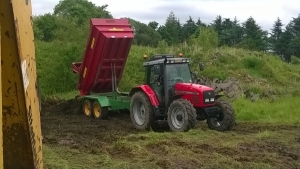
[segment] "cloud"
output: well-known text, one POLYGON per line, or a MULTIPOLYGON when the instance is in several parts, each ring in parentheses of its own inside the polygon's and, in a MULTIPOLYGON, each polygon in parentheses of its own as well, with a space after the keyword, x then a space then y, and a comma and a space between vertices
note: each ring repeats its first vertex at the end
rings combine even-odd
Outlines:
POLYGON ((33 15, 41 15, 47 13, 52 13, 54 8, 59 2, 58 0, 42 0, 36 1, 32 0, 32 9, 33 15))
MULTIPOLYGON (((240 22, 244 22, 251 16, 255 19, 260 26, 265 30, 270 30, 278 16, 285 25, 292 20, 292 17, 297 17, 300 10, 299 2, 290 0, 289 1, 283 0, 240 0, 162 0, 128 0, 124 1, 116 0, 89 0, 98 6, 108 4, 108 11, 110 11, 114 17, 118 18, 123 17, 129 17, 140 21, 144 23, 147 23, 151 21, 156 21, 161 24, 164 24, 166 19, 171 11, 173 11, 183 24, 190 16, 196 21, 199 16, 203 22, 210 23, 215 19, 217 15, 221 15, 224 18, 229 18, 234 19, 235 15, 240 22)), ((59 0, 37 0, 32 2, 33 6, 33 14, 40 14, 52 12, 55 5, 59 3, 59 0)))
POLYGON ((293 2, 286 4, 288 3, 283 4, 282 6, 282 10, 285 11, 285 13, 284 11, 285 16, 290 16, 297 17, 300 13, 299 4, 292 1, 293 2))
MULTIPOLYGON (((153 7, 148 10, 143 12, 137 11, 129 11, 125 13, 127 14, 123 14, 133 18, 134 19, 141 21, 143 21, 147 23, 151 21, 155 21, 161 24, 164 24, 171 11, 175 12, 175 17, 179 18, 181 22, 184 22, 189 19, 189 16, 194 16, 192 17, 195 21, 200 17, 202 21, 206 22, 210 22, 212 18, 216 17, 215 16, 205 11, 200 11, 193 7, 192 5, 184 4, 179 5, 179 4, 174 3, 172 4, 166 4, 158 6, 153 7)), ((122 15, 121 13, 114 13, 118 16, 122 16, 122 15)))

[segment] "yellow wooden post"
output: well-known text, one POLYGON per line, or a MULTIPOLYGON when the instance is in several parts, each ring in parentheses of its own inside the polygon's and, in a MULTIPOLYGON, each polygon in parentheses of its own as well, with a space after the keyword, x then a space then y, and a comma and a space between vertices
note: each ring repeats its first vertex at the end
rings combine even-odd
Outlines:
POLYGON ((1 90, 0 90, 2 97, 0 101, 2 101, 2 109, 1 116, 3 128, 1 130, 2 137, 1 141, 3 146, 1 152, 0 168, 10 169, 11 168, 43 168, 42 153, 42 140, 40 119, 39 100, 37 89, 38 86, 37 81, 34 39, 32 23, 32 17, 31 0, 0 0, 1 49, 1 90))
MULTIPOLYGON (((0 168, 3 169, 4 165, 3 167, 3 130, 2 125, 1 125, 3 120, 2 119, 2 81, 0 78, 0 108, 1 106, 0 111, 0 121, 1 119, 0 124, 0 168)), ((1 49, 2 45, 1 45, 0 46, 0 60, 2 61, 1 53, 2 53, 1 49)), ((1 73, 2 67, 1 65, 3 64, 0 64, 0 77, 2 77, 1 73)), ((0 33, 0 44, 1 44, 2 41, 1 40, 1 35, 2 33, 0 33)), ((0 24, 0 32, 1 32, 1 22, 0 24)), ((0 4, 1 6, 1 1, 0 4)))

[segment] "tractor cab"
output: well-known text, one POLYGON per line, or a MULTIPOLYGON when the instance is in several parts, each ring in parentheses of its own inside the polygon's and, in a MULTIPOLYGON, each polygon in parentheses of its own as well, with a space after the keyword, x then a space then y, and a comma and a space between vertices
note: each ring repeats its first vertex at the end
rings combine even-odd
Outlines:
POLYGON ((155 93, 157 98, 160 103, 161 107, 166 107, 171 97, 175 96, 175 92, 174 87, 177 82, 184 83, 192 83, 192 76, 191 71, 189 65, 190 59, 186 58, 177 58, 173 55, 161 54, 163 55, 155 55, 149 59, 150 60, 146 62, 142 65, 146 68, 146 84, 150 86, 155 93))

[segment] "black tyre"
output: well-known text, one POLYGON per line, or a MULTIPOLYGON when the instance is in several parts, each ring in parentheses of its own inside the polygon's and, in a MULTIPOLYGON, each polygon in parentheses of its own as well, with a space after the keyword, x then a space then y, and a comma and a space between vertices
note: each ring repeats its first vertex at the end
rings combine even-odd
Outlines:
POLYGON ((108 115, 108 108, 106 107, 101 107, 100 103, 96 100, 95 102, 94 100, 93 107, 93 114, 94 118, 99 119, 107 119, 108 115))
POLYGON ((168 124, 171 130, 177 132, 185 132, 190 130, 190 129, 195 127, 196 119, 196 111, 193 106, 188 100, 184 99, 177 99, 172 102, 168 110, 168 124))
POLYGON ((228 131, 232 129, 234 127, 235 123, 235 113, 230 103, 225 100, 221 99, 217 99, 216 102, 216 107, 217 105, 220 109, 221 114, 220 115, 218 118, 209 118, 207 119, 207 123, 210 129, 218 131, 228 131))
POLYGON ((92 108, 92 104, 90 100, 89 99, 85 99, 83 102, 82 106, 83 112, 85 115, 91 117, 93 109, 92 108))
POLYGON ((136 128, 140 130, 150 130, 151 127, 154 123, 154 119, 155 115, 151 104, 149 99, 147 95, 140 91, 134 94, 131 99, 130 110, 130 116, 133 123, 136 128))

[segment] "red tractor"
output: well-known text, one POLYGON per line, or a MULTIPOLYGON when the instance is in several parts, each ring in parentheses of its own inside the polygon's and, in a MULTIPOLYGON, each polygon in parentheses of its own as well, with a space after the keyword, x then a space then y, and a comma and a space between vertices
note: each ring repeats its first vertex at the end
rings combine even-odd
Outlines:
MULTIPOLYGON (((231 130, 235 124, 235 113, 230 103, 220 98, 223 95, 216 95, 213 89, 209 87, 193 83, 192 73, 191 72, 189 63, 190 59, 189 58, 175 57, 172 55, 167 54, 165 55, 155 55, 142 65, 145 67, 145 83, 142 85, 134 87, 129 94, 131 98, 130 109, 130 115, 134 125, 137 129, 148 130, 154 125, 156 121, 167 120, 169 126, 172 131, 184 132, 194 128, 197 120, 201 121, 206 120, 210 129, 221 131, 231 130)), ((199 65, 201 72, 203 69, 203 64, 199 65)))

